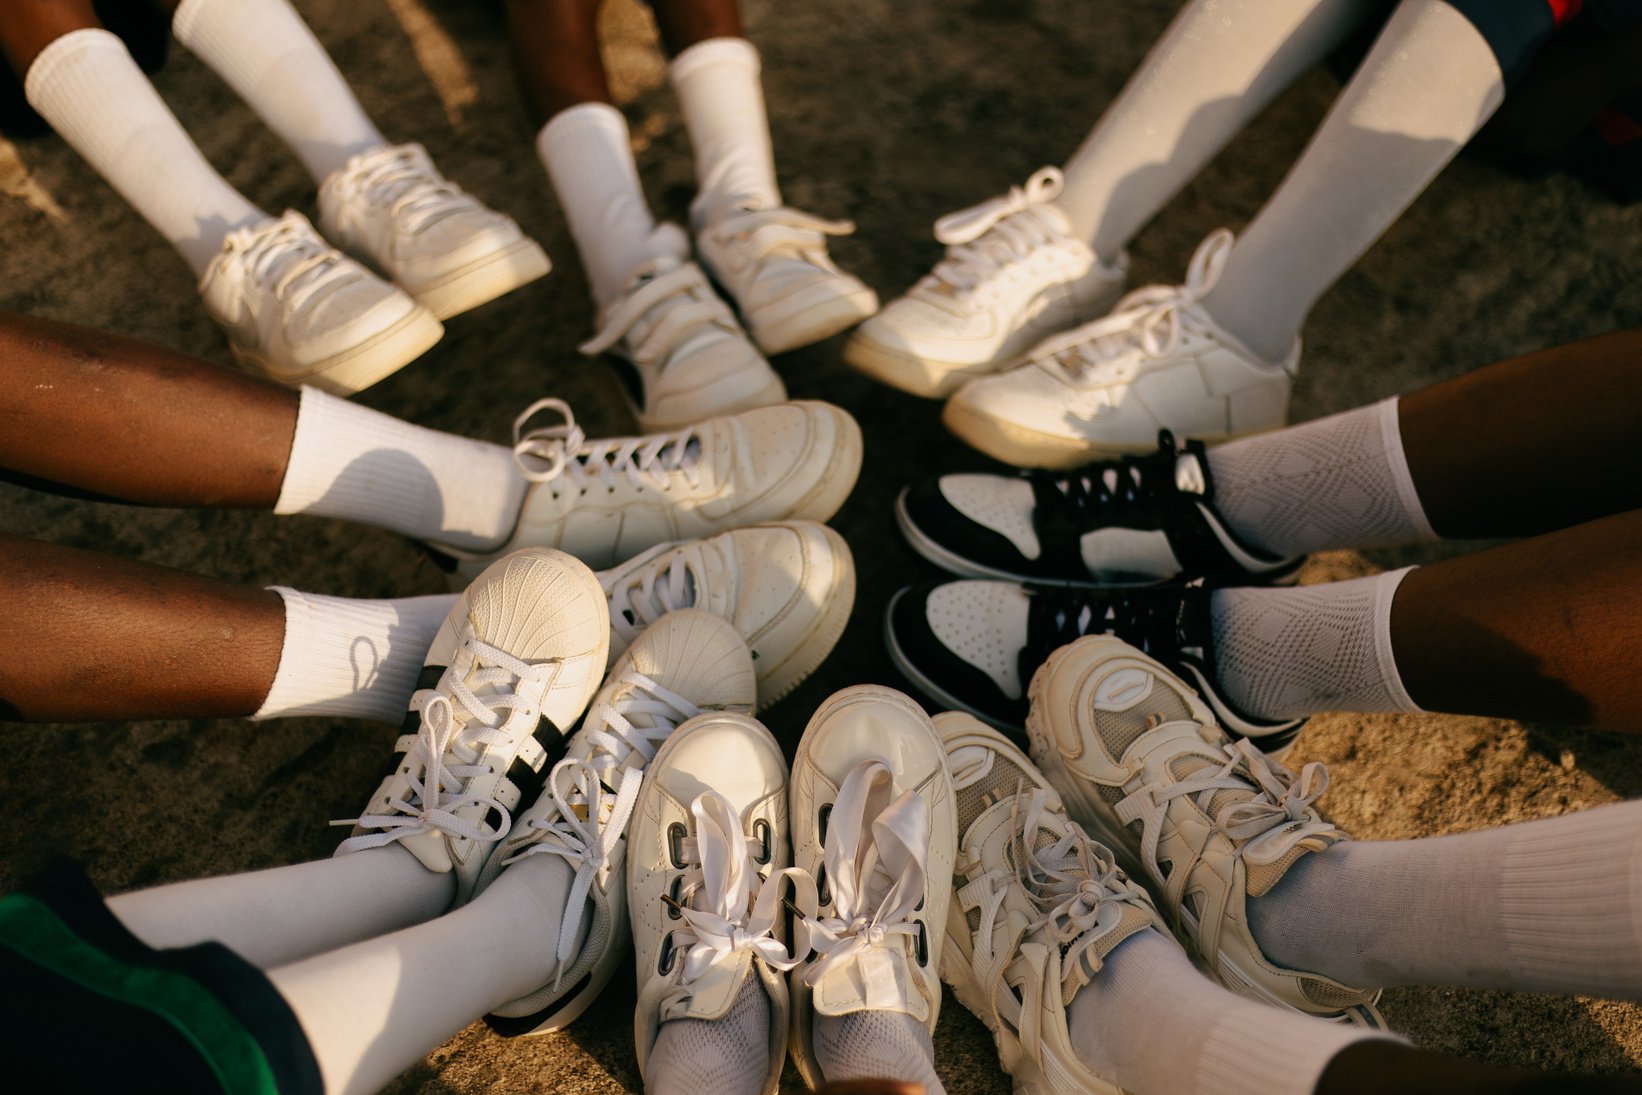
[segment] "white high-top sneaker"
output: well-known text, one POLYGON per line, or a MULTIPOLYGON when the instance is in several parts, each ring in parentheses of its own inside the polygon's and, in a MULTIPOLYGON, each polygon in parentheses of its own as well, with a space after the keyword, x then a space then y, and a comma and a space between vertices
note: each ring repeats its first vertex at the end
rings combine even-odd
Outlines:
POLYGON ((308 384, 334 394, 348 396, 385 378, 422 354, 441 338, 444 330, 437 319, 398 288, 381 279, 325 242, 301 214, 292 212, 230 233, 198 285, 207 312, 225 330, 235 359, 286 385, 308 384))
POLYGON ((520 230, 511 218, 492 210, 443 177, 419 143, 381 147, 358 154, 326 179, 319 190, 320 228, 330 238, 395 281, 438 318, 446 319, 485 303, 545 275, 551 266, 542 248, 520 230))
POLYGON ((944 398, 969 379, 1000 371, 1048 336, 1105 313, 1121 293, 1127 271, 1125 254, 1103 263, 1083 241, 1074 237, 1065 215, 1052 203, 1064 184, 1060 170, 1047 166, 1033 175, 1025 187, 942 218, 935 226, 936 238, 949 249, 931 273, 861 326, 844 348, 845 362, 886 384, 926 398, 944 398))

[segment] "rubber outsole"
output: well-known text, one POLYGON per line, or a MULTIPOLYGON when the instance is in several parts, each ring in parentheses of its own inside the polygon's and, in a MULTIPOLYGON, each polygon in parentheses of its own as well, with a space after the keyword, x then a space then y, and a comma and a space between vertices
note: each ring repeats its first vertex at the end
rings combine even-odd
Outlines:
POLYGON ((840 640, 852 614, 856 589, 856 578, 853 557, 844 538, 826 525, 816 525, 829 544, 834 558, 839 564, 832 584, 822 599, 823 612, 804 641, 780 662, 766 669, 762 663, 755 663, 758 680, 758 711, 763 711, 790 693, 822 664, 840 640))
POLYGON ((856 332, 844 346, 843 359, 851 367, 875 380, 912 395, 929 399, 944 399, 970 380, 998 372, 1010 361, 999 357, 979 364, 961 366, 923 358, 887 347, 863 332, 856 332))
POLYGON ((850 328, 875 314, 878 308, 878 296, 868 288, 842 296, 835 297, 774 321, 762 324, 747 322, 748 317, 742 316, 751 336, 761 351, 768 356, 798 349, 824 340, 850 328))

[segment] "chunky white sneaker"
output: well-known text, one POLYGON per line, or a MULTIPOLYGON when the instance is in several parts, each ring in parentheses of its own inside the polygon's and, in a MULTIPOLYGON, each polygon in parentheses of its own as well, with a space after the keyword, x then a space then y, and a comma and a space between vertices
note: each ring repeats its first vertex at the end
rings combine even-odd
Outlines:
POLYGON ((380 147, 357 155, 326 179, 319 190, 320 225, 325 235, 396 282, 439 319, 446 319, 474 308, 545 275, 551 267, 545 252, 511 218, 492 210, 443 177, 419 143, 380 147))
POLYGON ((496 1009, 485 1021, 503 1035, 537 1034, 560 1029, 582 1014, 607 984, 626 953, 629 936, 626 897, 626 832, 646 766, 676 726, 705 711, 750 712, 757 692, 750 654, 731 624, 699 609, 670 613, 643 634, 616 663, 563 756, 555 762, 543 793, 520 816, 480 873, 476 895, 512 864, 535 854, 561 857, 576 871, 559 929, 556 978, 534 993, 496 1009))
POLYGON ((622 377, 641 428, 648 432, 675 428, 738 410, 784 402, 787 394, 781 380, 750 341, 727 306, 712 289, 700 267, 689 259, 687 239, 677 225, 661 224, 653 237, 657 256, 639 267, 630 277, 624 294, 600 314, 598 334, 580 347, 588 356, 608 352, 622 377))
POLYGON ((817 914, 805 920, 815 955, 792 971, 793 1058, 803 1079, 814 1089, 824 1082, 811 1041, 814 1015, 838 1016, 864 1010, 887 1010, 910 1015, 934 1034, 941 1000, 939 976, 956 843, 956 812, 941 740, 923 709, 901 692, 865 684, 842 690, 823 703, 809 722, 795 756, 790 794, 794 865, 816 878, 820 890, 817 914))
POLYGON ((838 269, 827 252, 826 237, 852 234, 855 226, 849 221, 829 221, 785 206, 772 208, 739 210, 697 231, 697 253, 708 274, 735 302, 742 321, 763 353, 775 354, 821 341, 871 316, 878 309, 878 296, 858 279, 838 269))
POLYGON ((627 884, 638 988, 633 1031, 641 1076, 664 1021, 676 1019, 716 1020, 728 1014, 747 978, 756 978, 770 999, 768 1066, 760 1091, 774 1095, 786 1056, 788 999, 784 972, 797 961, 786 945, 784 894, 790 883, 800 911, 814 913, 814 880, 787 867, 786 766, 779 746, 763 726, 747 715, 703 714, 678 728, 657 753, 640 790, 628 839, 627 884))
POLYGON ((564 401, 548 398, 531 405, 515 422, 515 455, 522 474, 532 481, 511 538, 497 551, 480 554, 435 544, 433 549, 456 560, 459 577, 475 575, 489 560, 523 546, 549 546, 564 550, 596 568, 610 567, 656 545, 762 522, 789 519, 825 521, 836 513, 854 486, 862 461, 861 429, 847 412, 824 402, 801 401, 751 409, 732 416, 714 418, 676 432, 588 441, 564 401), (563 425, 524 428, 540 411, 562 415, 563 425))
POLYGON ((1067 1007, 1075 994, 1099 974, 1108 955, 1123 941, 1150 928, 1169 935, 1145 890, 1116 867, 1112 851, 1087 836, 1066 814, 1057 793, 1018 748, 968 715, 949 711, 932 719, 942 738, 955 791, 960 837, 941 973, 961 1003, 992 1031, 1003 1069, 1011 1075, 1018 1095, 1082 1092, 1097 1095, 1120 1095, 1118 1087, 1088 1069, 1076 1054, 1068 1028, 1067 1007))
POLYGON ((1110 263, 1102 262, 1084 242, 1074 237, 1064 214, 1052 203, 1064 184, 1059 169, 1046 166, 1006 195, 942 218, 935 226, 936 238, 949 248, 932 272, 862 325, 845 346, 844 360, 869 376, 914 395, 943 399, 969 379, 1005 369, 1044 338, 1105 313, 1121 293, 1127 271, 1127 256, 1120 255, 1110 263))
POLYGON ((841 637, 854 603, 855 577, 853 559, 843 538, 826 526, 797 520, 738 529, 706 539, 659 546, 598 575, 609 598, 612 652, 622 652, 644 628, 666 613, 682 607, 699 607, 730 620, 754 654, 761 710, 786 695, 821 664, 841 637))
POLYGON ((1120 865, 1148 884, 1177 936, 1224 986, 1239 994, 1314 1016, 1378 1028, 1384 1025, 1374 1005, 1379 991, 1346 986, 1313 972, 1280 968, 1265 957, 1248 924, 1247 898, 1270 892, 1296 860, 1350 837, 1318 814, 1313 804, 1327 787, 1327 770, 1313 761, 1296 774, 1266 758, 1250 740, 1230 741, 1203 700, 1157 662, 1112 636, 1082 638, 1056 652, 1033 676, 1026 727, 1031 753, 1073 817, 1117 853, 1120 865))
POLYGON ((564 734, 577 722, 604 673, 608 649, 607 610, 597 578, 587 567, 562 552, 527 548, 492 565, 460 596, 433 640, 402 734, 395 745, 396 763, 357 819, 332 823, 354 825, 353 834, 338 846, 338 855, 398 842, 432 871, 456 874, 456 905, 469 901, 487 856, 510 829, 513 817, 537 796, 564 734))
POLYGON ((207 312, 225 330, 235 359, 286 385, 308 384, 336 395, 350 395, 387 377, 422 354, 441 338, 444 330, 437 319, 398 288, 382 280, 326 243, 301 214, 292 212, 230 233, 198 285, 207 312))
POLYGON ((1127 295, 1109 315, 1034 347, 1025 363, 1001 375, 977 379, 955 392, 942 415, 951 432, 990 456, 1018 466, 1070 468, 1096 460, 1153 450, 1161 429, 1209 443, 1285 425, 1289 394, 1301 353, 1298 340, 1280 363, 1262 361, 1216 324, 1199 303, 1216 282, 1234 241, 1224 228, 1207 236, 1192 258, 1184 285, 1145 287, 1127 295))

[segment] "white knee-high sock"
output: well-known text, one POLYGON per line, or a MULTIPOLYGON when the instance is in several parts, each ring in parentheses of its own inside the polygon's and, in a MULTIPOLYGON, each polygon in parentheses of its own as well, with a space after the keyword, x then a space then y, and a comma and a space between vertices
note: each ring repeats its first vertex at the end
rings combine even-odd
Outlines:
POLYGON ((1066 186, 1057 201, 1079 233, 1103 256, 1113 257, 1203 166, 1282 91, 1341 42, 1377 6, 1367 0, 1264 0, 1256 4, 1228 4, 1205 0, 1193 0, 1184 7, 1065 167, 1066 186))
POLYGON ((1289 589, 1240 588, 1217 591, 1211 595, 1211 618, 1218 682, 1232 705, 1250 716, 1276 720, 1294 718, 1324 711, 1388 712, 1421 710, 1406 693, 1396 666, 1390 635, 1390 613, 1396 590, 1411 567, 1398 571, 1346 581, 1289 589))
POLYGON ((527 485, 506 447, 426 429, 305 386, 301 391, 297 423, 282 488, 273 512, 284 515, 301 513, 347 519, 391 529, 412 537, 469 550, 482 550, 496 546, 512 534, 527 485))
POLYGON ((1504 95, 1504 78, 1493 50, 1468 18, 1442 0, 1403 0, 1370 52, 1275 195, 1237 241, 1218 282, 1202 302, 1206 312, 1256 353, 1275 360, 1288 351, 1312 305, 1393 223, 1497 108, 1504 95))
POLYGON ((768 996, 757 976, 747 976, 728 1012, 717 1020, 676 1019, 663 1022, 648 1059, 645 1089, 653 1095, 695 1095, 699 1092, 710 1092, 714 1095, 759 1095, 770 1065, 768 1058, 770 1013, 768 996))
POLYGON ((677 94, 695 155, 699 193, 692 204, 692 220, 700 228, 739 208, 770 208, 781 204, 760 77, 761 68, 758 50, 746 39, 733 37, 704 40, 682 51, 669 65, 669 78, 677 94))
POLYGON ((285 603, 286 621, 280 664, 268 694, 253 719, 299 716, 358 717, 393 723, 402 722, 431 641, 455 601, 455 593, 385 600, 358 600, 305 593, 282 587, 274 587, 285 603))
POLYGON ((267 220, 269 215, 243 198, 209 165, 159 97, 118 37, 102 29, 81 29, 62 36, 40 53, 25 75, 27 100, 79 154, 179 251, 198 276, 203 275, 229 232, 267 220))
POLYGON ((189 881, 121 895, 108 900, 109 909, 138 937, 154 948, 178 948, 211 940, 222 943, 253 964, 265 969, 287 964, 363 940, 393 932, 436 917, 448 907, 454 895, 454 875, 431 872, 402 847, 390 845, 347 856, 246 873, 189 881))
POLYGON ((861 1010, 834 1017, 815 1013, 812 1020, 814 1049, 821 1072, 829 1083, 857 1080, 882 1079, 922 1085, 925 1095, 945 1095, 945 1090, 934 1070, 932 1038, 926 1026, 907 1013, 878 1010, 861 1010))
POLYGON ((172 25, 176 38, 219 74, 296 154, 317 183, 321 182, 355 155, 387 143, 365 113, 327 53, 287 0, 183 0, 176 10, 172 25))
POLYGON ((1370 985, 1444 985, 1642 1000, 1642 802, 1628 802, 1553 818, 1460 835, 1389 842, 1345 842, 1299 861, 1270 893, 1250 902, 1251 926, 1270 959, 1291 968, 1315 970, 1347 983, 1370 985))
POLYGON ((1213 481, 1215 509, 1238 536, 1250 545, 1283 557, 1332 548, 1395 546, 1438 540, 1426 517, 1404 455, 1398 416, 1398 399, 1391 399, 1285 429, 1230 442, 1208 451, 1208 461, 1213 481))

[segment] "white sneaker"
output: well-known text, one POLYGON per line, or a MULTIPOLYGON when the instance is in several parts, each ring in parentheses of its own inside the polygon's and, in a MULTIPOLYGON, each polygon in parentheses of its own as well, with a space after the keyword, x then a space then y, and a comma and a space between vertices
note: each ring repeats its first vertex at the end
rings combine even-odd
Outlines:
POLYGON ((766 209, 738 210, 718 222, 705 225, 697 232, 697 255, 710 276, 735 302, 741 318, 764 354, 775 354, 821 341, 871 316, 878 309, 878 296, 858 279, 840 270, 829 257, 825 237, 853 234, 855 226, 849 221, 828 221, 785 206, 766 209))
POLYGON ((789 519, 825 521, 839 509, 853 488, 862 460, 861 430, 849 413, 824 402, 792 402, 714 418, 673 433, 588 441, 564 401, 548 398, 531 405, 515 422, 515 455, 522 474, 532 481, 511 538, 498 551, 479 554, 434 544, 435 550, 456 559, 458 578, 466 580, 497 556, 524 546, 550 546, 568 552, 594 568, 610 567, 660 543, 703 536, 760 522, 789 519), (544 410, 562 415, 563 425, 524 429, 529 420, 544 410))
POLYGON ((1211 974, 1234 993, 1313 1016, 1377 1028, 1385 1026, 1374 1005, 1379 991, 1347 986, 1316 973, 1279 967, 1265 957, 1248 924, 1247 899, 1269 892, 1297 860, 1350 837, 1318 814, 1313 804, 1327 787, 1327 771, 1315 761, 1296 774, 1266 758, 1250 740, 1230 741, 1203 700, 1157 662, 1112 636, 1093 636, 1061 648, 1035 673, 1030 687, 1031 709, 1026 726, 1031 753, 1076 820, 1113 850, 1126 871, 1147 882, 1176 935, 1211 974))
POLYGON ((794 760, 790 795, 794 865, 818 880, 818 912, 805 920, 815 956, 792 969, 791 980, 793 1060, 812 1090, 824 1083, 812 1044, 813 1014, 836 1016, 869 1009, 906 1013, 934 1033, 941 1001, 939 976, 956 844, 955 800, 940 738, 923 709, 901 692, 864 684, 842 690, 825 701, 807 725, 794 760))
POLYGON ((546 275, 551 266, 545 253, 511 218, 495 212, 443 177, 419 143, 380 147, 357 155, 323 181, 318 197, 322 230, 330 238, 398 283, 439 319, 449 319, 546 275))
POLYGON ((862 325, 845 346, 844 360, 866 374, 903 391, 929 398, 944 398, 969 379, 1005 369, 1042 339, 1106 312, 1121 293, 1127 271, 1126 255, 1104 264, 1084 242, 1074 237, 1065 215, 1052 203, 1064 184, 1059 169, 1047 166, 1033 175, 1024 188, 942 218, 935 226, 936 239, 949 246, 945 258, 909 291, 862 325))
POLYGON ((646 627, 666 613, 682 607, 700 607, 731 621, 754 654, 761 710, 786 695, 821 664, 842 635, 854 603, 855 573, 852 556, 843 538, 826 526, 797 520, 738 529, 706 539, 659 546, 598 575, 609 598, 612 653, 620 653, 646 627))
POLYGON ((631 276, 623 295, 602 312, 597 335, 580 347, 584 354, 595 355, 608 351, 619 367, 641 428, 648 432, 676 428, 718 415, 786 401, 786 391, 779 377, 749 340, 726 305, 713 291, 700 267, 688 259, 688 242, 677 225, 661 224, 653 237, 658 255, 638 268, 631 276))
POLYGON ((1108 955, 1122 942, 1150 927, 1169 935, 1145 890, 1116 867, 1112 851, 1087 836, 1066 814, 1057 793, 1018 748, 971 716, 949 711, 932 719, 942 738, 955 790, 960 834, 942 975, 960 1002, 991 1030, 1004 1070, 1011 1075, 1018 1095, 1082 1092, 1092 1095, 1122 1095, 1114 1084, 1088 1069, 1078 1057, 1068 1027, 1067 1006, 1075 994, 1098 975, 1108 955))
POLYGON ((579 1016, 601 992, 626 954, 629 935, 626 896, 626 832, 646 767, 676 726, 705 711, 750 712, 757 692, 750 654, 731 624, 704 611, 686 610, 671 613, 645 632, 614 666, 563 758, 555 761, 544 792, 517 820, 480 873, 476 895, 514 863, 536 854, 562 857, 576 872, 559 926, 556 978, 535 992, 496 1009, 485 1021, 503 1035, 538 1034, 562 1028, 579 1016))
POLYGON ((387 377, 422 354, 441 338, 444 330, 437 319, 398 288, 382 280, 326 243, 301 214, 292 212, 230 233, 198 285, 207 312, 226 332, 234 358, 291 387, 304 383, 334 394, 348 396, 387 377))
POLYGON ((338 846, 338 855, 397 842, 432 871, 456 873, 458 906, 470 899, 487 855, 511 828, 511 819, 539 793, 552 757, 562 750, 561 738, 577 722, 604 673, 608 648, 607 609, 595 574, 570 556, 547 549, 528 549, 509 556, 485 571, 459 598, 435 636, 396 751, 395 765, 357 819, 332 823, 354 825, 353 834, 338 846))
POLYGON ((1062 468, 1154 449, 1160 429, 1210 443, 1285 425, 1290 388, 1301 354, 1298 339, 1281 363, 1261 360, 1215 324, 1199 303, 1216 282, 1234 241, 1231 232, 1221 229, 1208 236, 1193 255, 1184 285, 1146 287, 1125 296, 1111 315, 1038 345, 1024 364, 1004 374, 972 381, 952 396, 942 417, 952 432, 989 455, 1014 465, 1062 468))

